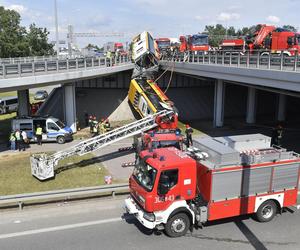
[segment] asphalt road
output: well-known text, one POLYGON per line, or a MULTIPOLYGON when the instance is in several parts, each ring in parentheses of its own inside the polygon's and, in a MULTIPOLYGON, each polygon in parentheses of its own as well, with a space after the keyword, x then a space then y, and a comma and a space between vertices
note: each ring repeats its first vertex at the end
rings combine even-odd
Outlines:
POLYGON ((30 207, 21 212, 17 211, 0 211, 0 250, 12 249, 16 250, 37 249, 41 250, 48 249, 129 249, 170 249, 174 250, 191 249, 284 249, 300 249, 299 227, 300 219, 300 212, 286 212, 278 216, 272 221, 268 223, 259 223, 248 217, 220 221, 206 226, 202 229, 195 230, 180 238, 170 238, 163 234, 156 234, 142 227, 133 217, 123 214, 122 206, 124 197, 120 197, 116 199, 83 201, 74 203, 59 203, 44 207, 30 207))

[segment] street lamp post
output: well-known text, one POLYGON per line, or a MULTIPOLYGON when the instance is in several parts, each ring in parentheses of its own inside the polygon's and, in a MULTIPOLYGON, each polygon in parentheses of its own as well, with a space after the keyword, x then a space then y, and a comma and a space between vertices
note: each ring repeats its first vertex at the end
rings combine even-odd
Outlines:
POLYGON ((54 0, 55 16, 55 21, 56 37, 56 47, 57 57, 59 54, 59 40, 58 25, 58 21, 57 6, 57 0, 54 0))

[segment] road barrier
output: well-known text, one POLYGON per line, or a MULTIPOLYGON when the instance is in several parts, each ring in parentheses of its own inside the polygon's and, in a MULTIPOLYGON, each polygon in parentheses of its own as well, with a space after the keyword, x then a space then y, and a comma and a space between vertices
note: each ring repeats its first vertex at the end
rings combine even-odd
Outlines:
POLYGON ((40 75, 61 73, 66 72, 76 71, 80 70, 80 71, 92 69, 102 67, 111 67, 131 63, 130 56, 120 56, 109 59, 105 57, 94 57, 60 58, 54 58, 50 57, 46 59, 33 60, 26 62, 22 61, 22 60, 15 63, 6 64, 0 62, 0 79, 12 78, 16 78, 40 75))
POLYGON ((0 205, 1 207, 13 205, 18 205, 20 210, 22 209, 24 204, 29 201, 43 201, 43 202, 59 200, 71 200, 75 198, 85 198, 95 196, 111 195, 114 197, 116 193, 125 193, 129 191, 128 183, 121 183, 123 184, 108 185, 104 185, 93 187, 80 188, 60 190, 48 191, 44 192, 40 192, 21 194, 2 196, 0 196, 0 205))
POLYGON ((168 61, 190 63, 210 65, 216 65, 243 68, 252 68, 273 70, 288 71, 300 71, 300 57, 297 52, 293 55, 283 53, 279 53, 275 54, 259 51, 248 52, 243 53, 239 51, 206 51, 208 52, 193 54, 180 54, 170 57, 166 57, 161 61, 168 61))

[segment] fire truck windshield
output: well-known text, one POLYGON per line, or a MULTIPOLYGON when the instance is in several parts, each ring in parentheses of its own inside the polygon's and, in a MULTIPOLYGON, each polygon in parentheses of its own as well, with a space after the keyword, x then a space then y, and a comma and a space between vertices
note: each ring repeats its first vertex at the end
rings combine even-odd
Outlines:
POLYGON ((148 191, 152 191, 156 176, 157 172, 157 170, 148 164, 147 165, 144 161, 139 158, 138 157, 136 164, 136 165, 133 171, 133 175, 135 179, 144 189, 148 191))
POLYGON ((297 44, 300 45, 300 35, 299 33, 296 37, 297 44))
POLYGON ((157 41, 157 44, 159 48, 166 48, 170 47, 170 41, 157 41))
POLYGON ((204 35, 194 35, 191 37, 191 41, 192 45, 197 46, 203 45, 207 45, 208 43, 208 36, 204 35))
POLYGON ((181 149, 180 146, 180 145, 179 141, 173 140, 169 140, 167 141, 153 141, 152 143, 152 147, 155 148, 159 148, 170 147, 172 146, 178 148, 176 149, 181 149))

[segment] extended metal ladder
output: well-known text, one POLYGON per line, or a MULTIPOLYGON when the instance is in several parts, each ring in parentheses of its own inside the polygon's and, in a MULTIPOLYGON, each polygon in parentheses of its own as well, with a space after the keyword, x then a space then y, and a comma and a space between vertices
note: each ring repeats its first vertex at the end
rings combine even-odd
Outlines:
POLYGON ((31 164, 31 169, 32 175, 41 180, 45 180, 54 177, 55 173, 55 168, 60 160, 75 155, 83 155, 99 149, 121 140, 141 133, 151 129, 159 125, 155 123, 157 116, 165 116, 173 114, 173 111, 168 110, 164 110, 151 115, 146 117, 139 120, 115 129, 111 131, 81 142, 80 143, 65 150, 60 151, 51 155, 42 154, 36 155, 31 156, 30 160, 31 164))

